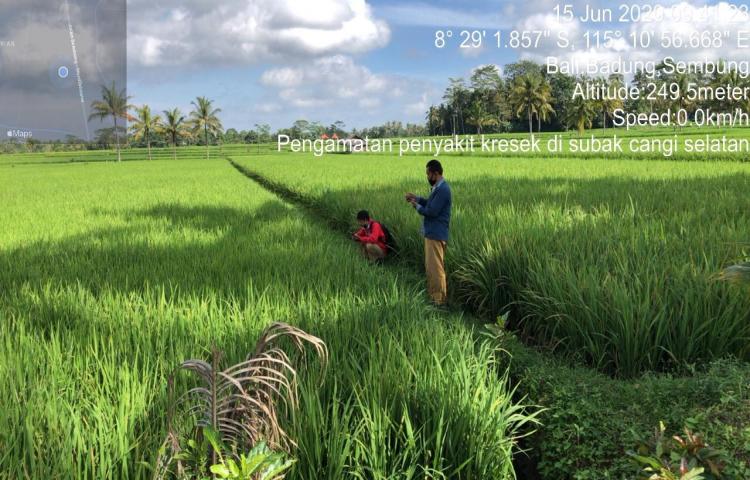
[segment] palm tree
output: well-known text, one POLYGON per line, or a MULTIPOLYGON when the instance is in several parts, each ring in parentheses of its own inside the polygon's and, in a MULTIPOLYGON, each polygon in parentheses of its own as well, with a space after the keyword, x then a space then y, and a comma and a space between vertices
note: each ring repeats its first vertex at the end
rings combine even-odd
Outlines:
POLYGON ((102 95, 102 99, 93 101, 91 105, 92 112, 89 117, 89 121, 96 118, 103 122, 105 118, 112 116, 114 123, 114 130, 118 162, 121 162, 121 155, 118 125, 118 118, 124 119, 128 119, 128 111, 132 106, 127 103, 131 97, 127 96, 125 89, 117 90, 114 81, 109 89, 107 86, 102 85, 101 89, 102 95))
POLYGON ((209 134, 219 134, 223 128, 220 120, 218 119, 217 114, 221 112, 221 109, 214 109, 212 101, 204 97, 197 97, 195 101, 191 102, 195 109, 190 114, 190 120, 195 133, 203 133, 207 151, 207 159, 210 159, 210 153, 209 134))
POLYGON ((612 115, 615 110, 622 107, 622 101, 618 99, 607 98, 603 98, 598 102, 602 115, 602 120, 604 131, 607 127, 607 122, 608 118, 612 115))
POLYGON ((545 79, 540 86, 540 90, 537 94, 533 105, 534 111, 537 117, 538 126, 537 131, 541 133, 541 123, 549 121, 551 115, 556 113, 551 103, 552 102, 551 87, 545 79))
MULTIPOLYGON (((597 102, 602 114, 602 123, 605 131, 607 127, 607 121, 614 111, 620 108, 623 108, 623 102, 619 97, 607 95, 597 102)), ((620 76, 616 74, 610 75, 609 79, 603 82, 604 86, 609 90, 615 91, 622 86, 622 82, 620 76)))
POLYGON ((540 116, 541 121, 542 115, 546 118, 548 114, 554 112, 551 105, 551 89, 549 83, 542 79, 541 76, 532 74, 526 74, 516 77, 510 91, 509 100, 515 112, 516 116, 520 118, 525 113, 528 119, 529 132, 533 137, 533 129, 532 118, 535 113, 540 116))
MULTIPOLYGON (((679 86, 679 93, 677 97, 673 102, 673 108, 678 111, 684 109, 687 111, 693 111, 694 101, 688 97, 689 87, 692 77, 687 73, 676 73, 672 81, 679 86)), ((680 131, 683 125, 679 125, 680 131)), ((674 115, 678 115, 675 110, 674 115)), ((675 126, 677 126, 677 122, 675 122, 675 126)))
POLYGON ((173 108, 175 109, 163 111, 165 121, 162 126, 162 132, 168 135, 173 148, 173 155, 175 160, 177 159, 176 148, 177 141, 179 137, 187 136, 189 133, 184 116, 183 116, 178 108, 173 108))
POLYGON ((136 113, 136 118, 131 128, 133 133, 133 138, 137 140, 145 139, 147 146, 149 160, 152 160, 151 147, 151 135, 160 129, 162 122, 160 117, 152 115, 151 109, 148 105, 144 105, 141 107, 135 109, 136 113))
POLYGON ((467 112, 467 123, 474 125, 477 129, 477 134, 481 135, 483 126, 490 126, 498 124, 498 120, 486 111, 484 104, 481 99, 476 99, 471 105, 467 112))
POLYGON ((593 102, 587 100, 579 96, 570 103, 567 112, 566 122, 570 125, 576 127, 579 135, 583 134, 584 129, 592 127, 592 119, 596 114, 596 108, 593 102))
MULTIPOLYGON (((458 131, 457 123, 463 124, 463 110, 462 105, 465 103, 468 92, 463 78, 449 78, 450 85, 446 90, 443 99, 447 101, 451 108, 453 134, 456 135, 458 131)), ((461 132, 463 135, 463 128, 461 128, 461 132)))

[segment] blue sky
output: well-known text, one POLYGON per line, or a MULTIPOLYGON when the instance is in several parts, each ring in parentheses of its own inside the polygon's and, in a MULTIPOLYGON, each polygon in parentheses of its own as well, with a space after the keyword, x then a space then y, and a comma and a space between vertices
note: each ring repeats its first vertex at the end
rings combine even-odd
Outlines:
MULTIPOLYGON (((537 51, 518 52, 508 49, 486 48, 480 51, 461 51, 456 45, 440 50, 433 47, 435 29, 487 29, 489 42, 495 29, 526 28, 549 28, 581 34, 580 22, 562 25, 553 21, 552 10, 556 0, 529 0, 522 2, 483 0, 467 2, 447 1, 343 0, 128 0, 129 42, 129 91, 135 104, 149 103, 156 111, 176 107, 189 111, 190 101, 199 95, 210 97, 222 111, 222 119, 226 128, 248 129, 257 123, 269 123, 274 129, 287 126, 297 119, 316 120, 328 124, 341 119, 349 128, 371 126, 390 120, 422 122, 428 105, 439 102, 449 77, 467 77, 475 66, 491 63, 501 65, 517 60, 520 54, 541 60, 546 55, 564 55, 552 45, 542 45, 537 51)), ((603 59, 616 55, 660 55, 666 52, 633 52, 622 47, 585 53, 603 59)), ((612 2, 597 0, 565 0, 581 12, 584 4, 612 6, 612 2)), ((685 30, 684 26, 661 22, 657 27, 685 30)), ((684 3, 693 9, 706 3, 698 0, 684 3)), ((662 6, 677 3, 663 0, 662 6)))

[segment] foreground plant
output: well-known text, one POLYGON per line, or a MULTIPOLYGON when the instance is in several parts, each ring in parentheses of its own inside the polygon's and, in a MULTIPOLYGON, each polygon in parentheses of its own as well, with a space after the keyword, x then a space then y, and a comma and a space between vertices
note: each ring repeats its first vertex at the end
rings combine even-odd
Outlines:
MULTIPOLYGON (((249 460, 240 453, 250 451, 259 462, 266 456, 267 470, 278 475, 292 464, 279 457, 274 456, 259 445, 266 445, 275 451, 290 451, 295 444, 281 427, 278 418, 279 401, 286 407, 294 409, 297 405, 297 373, 289 356, 278 344, 287 340, 303 355, 306 343, 312 347, 323 365, 327 362, 327 347, 322 340, 299 329, 284 323, 274 323, 263 332, 254 351, 245 361, 223 370, 219 369, 221 354, 214 349, 211 363, 201 360, 186 360, 169 379, 170 405, 168 415, 168 434, 158 457, 155 478, 205 478, 209 464, 213 473, 235 475, 257 465, 243 467, 249 460), (175 399, 174 394, 175 373, 181 369, 197 374, 203 385, 191 389, 175 399)), ((222 478, 278 478, 274 476, 258 476, 253 472, 250 477, 230 476, 222 478)))
POLYGON ((644 478, 651 480, 717 480, 723 478, 722 472, 724 468, 724 452, 711 448, 700 435, 692 432, 686 428, 683 435, 667 436, 665 426, 661 421, 659 428, 650 444, 640 446, 638 454, 631 454, 635 461, 643 467, 644 478))
MULTIPOLYGON (((234 480, 274 480, 282 478, 284 473, 291 467, 294 461, 287 459, 286 454, 271 451, 264 442, 260 442, 246 455, 241 453, 238 459, 228 458, 220 458, 220 463, 210 466, 210 472, 219 478, 234 480)), ((216 448, 216 452, 221 452, 222 448, 216 448)), ((215 443, 219 443, 217 437, 215 443)))

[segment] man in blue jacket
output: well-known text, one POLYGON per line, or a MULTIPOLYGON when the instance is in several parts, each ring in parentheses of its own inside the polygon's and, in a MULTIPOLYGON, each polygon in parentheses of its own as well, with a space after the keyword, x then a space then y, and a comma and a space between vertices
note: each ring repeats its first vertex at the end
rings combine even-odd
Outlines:
POLYGON ((447 298, 447 285, 444 264, 445 251, 449 235, 449 229, 452 201, 451 189, 443 177, 443 168, 438 160, 430 160, 426 166, 427 179, 431 187, 430 195, 426 198, 420 197, 412 193, 407 193, 405 198, 423 218, 422 232, 425 238, 425 266, 427 277, 428 292, 434 303, 439 306, 445 305, 447 298))

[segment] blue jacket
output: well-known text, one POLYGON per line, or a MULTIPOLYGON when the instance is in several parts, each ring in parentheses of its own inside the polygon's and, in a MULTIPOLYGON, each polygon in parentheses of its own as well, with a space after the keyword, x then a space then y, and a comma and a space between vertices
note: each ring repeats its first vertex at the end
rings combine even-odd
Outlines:
POLYGON ((443 179, 433 187, 431 192, 428 198, 417 197, 417 204, 416 208, 417 212, 423 216, 423 235, 428 239, 444 241, 448 242, 452 202, 452 195, 451 190, 447 182, 443 179))

